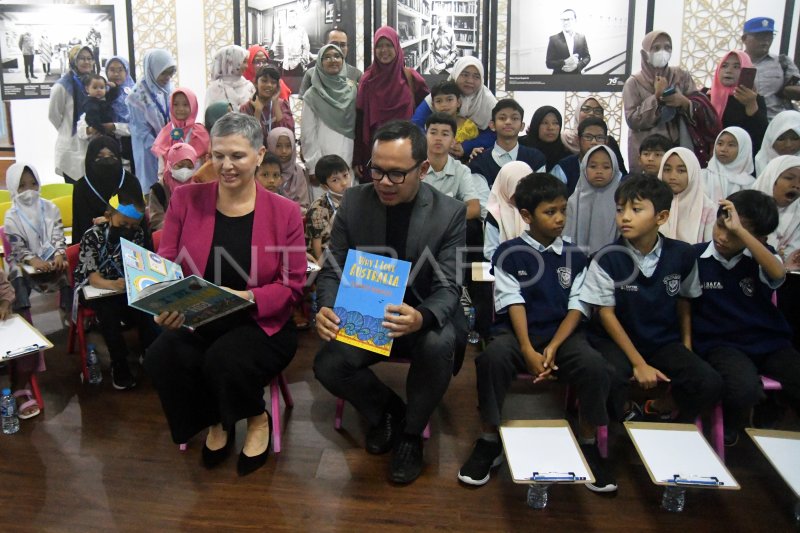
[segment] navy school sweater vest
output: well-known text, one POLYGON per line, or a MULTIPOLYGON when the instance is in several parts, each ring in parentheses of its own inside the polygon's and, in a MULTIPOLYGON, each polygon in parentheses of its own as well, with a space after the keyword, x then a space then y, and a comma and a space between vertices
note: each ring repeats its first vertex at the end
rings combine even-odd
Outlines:
MULTIPOLYGON (((573 280, 588 264, 588 257, 575 245, 565 242, 560 256, 551 250, 538 252, 520 237, 501 243, 493 257, 492 264, 501 268, 519 282, 522 296, 524 300, 529 335, 547 339, 552 338, 568 311, 568 302, 573 280)), ((510 326, 510 319, 507 313, 502 317, 510 326)))
POLYGON ((692 323, 693 347, 698 354, 703 355, 716 348, 725 347, 736 348, 749 355, 768 354, 791 345, 791 330, 783 315, 771 301, 773 291, 759 279, 759 264, 751 257, 743 256, 733 269, 728 270, 713 257, 701 258, 709 244, 693 245, 698 267, 698 272, 703 291, 702 297, 692 300, 692 323))
MULTIPOLYGON (((691 245, 661 236, 663 245, 656 269, 649 278, 643 275, 636 264, 631 252, 627 249, 623 238, 597 252, 594 258, 615 283, 615 314, 625 331, 640 354, 647 359, 650 354, 670 343, 680 342, 680 329, 678 321, 677 304, 681 284, 694 268, 695 260, 691 245)), ((601 335, 609 338, 604 328, 600 328, 601 335)))
POLYGON ((574 154, 561 159, 558 164, 568 180, 566 184, 568 193, 568 197, 572 195, 580 178, 580 160, 578 154, 574 154))
MULTIPOLYGON (((487 149, 470 162, 469 167, 472 173, 480 174, 486 178, 490 190, 501 167, 495 161, 492 155, 492 148, 487 149)), ((519 145, 518 148, 517 160, 527 163, 535 173, 540 168, 546 165, 546 158, 539 149, 519 145)))

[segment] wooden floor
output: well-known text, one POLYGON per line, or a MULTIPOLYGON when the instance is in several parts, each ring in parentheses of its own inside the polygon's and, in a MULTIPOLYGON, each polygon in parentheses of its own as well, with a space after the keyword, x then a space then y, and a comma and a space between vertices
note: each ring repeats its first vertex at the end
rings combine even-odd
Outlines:
MULTIPOLYGON (((620 489, 612 498, 594 494, 581 487, 558 486, 551 491, 551 504, 542 512, 525 507, 526 487, 512 483, 505 464, 484 488, 460 486, 455 475, 471 449, 479 427, 476 409, 474 350, 470 348, 463 371, 454 379, 432 422, 432 439, 426 443, 424 476, 408 487, 394 486, 386 480, 389 456, 372 457, 363 450, 364 427, 351 406, 346 407, 343 431, 333 430, 334 400, 315 380, 310 366, 318 343, 315 334, 302 332, 300 350, 286 373, 296 406, 284 414, 284 450, 256 473, 242 479, 236 475, 234 455, 212 472, 200 466, 201 437, 191 441, 187 453, 180 453, 170 438, 156 393, 145 376, 134 391, 113 391, 108 374, 100 387, 80 384, 78 357, 65 354, 66 331, 54 331, 52 313, 34 319, 58 346, 47 353, 48 371, 40 377, 47 408, 41 416, 21 423, 22 430, 14 436, 0 436, 0 531, 154 531, 158 530, 383 531, 402 529, 473 531, 594 531, 598 530, 675 531, 793 531, 793 497, 788 488, 746 437, 729 452, 728 465, 742 486, 742 491, 690 490, 684 513, 672 516, 659 508, 661 491, 653 485, 620 427, 612 428, 612 449, 620 489)), ((562 387, 516 383, 504 414, 510 418, 562 418, 562 387)), ((383 365, 377 372, 401 392, 405 371, 401 365, 383 365)), ((785 421, 789 429, 799 429, 796 418, 785 421)), ((240 426, 237 446, 242 446, 244 429, 240 426)))

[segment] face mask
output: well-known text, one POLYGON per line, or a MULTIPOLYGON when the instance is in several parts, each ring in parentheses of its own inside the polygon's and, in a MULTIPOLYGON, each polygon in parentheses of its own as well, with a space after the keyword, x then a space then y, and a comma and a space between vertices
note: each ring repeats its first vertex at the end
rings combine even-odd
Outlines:
POLYGON ((652 66, 656 68, 663 68, 667 66, 669 61, 671 57, 671 52, 664 50, 663 50, 652 53, 649 54, 649 61, 652 66))
POLYGON ((194 169, 190 168, 182 168, 178 169, 172 169, 172 175, 178 182, 183 183, 187 182, 194 174, 194 169))
POLYGON ((39 197, 39 190, 27 190, 17 195, 16 199, 21 205, 26 206, 32 206, 38 201, 39 197))
POLYGON ((129 228, 113 226, 109 226, 108 231, 108 237, 109 241, 118 242, 120 238, 124 238, 128 240, 132 240, 135 236, 138 230, 137 228, 129 228))

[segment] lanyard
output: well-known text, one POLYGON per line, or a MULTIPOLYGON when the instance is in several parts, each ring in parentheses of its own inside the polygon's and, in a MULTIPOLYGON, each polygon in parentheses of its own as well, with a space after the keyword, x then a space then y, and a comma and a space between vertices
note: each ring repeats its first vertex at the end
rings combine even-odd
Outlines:
POLYGON ((338 209, 334 204, 334 203, 331 197, 330 192, 326 192, 326 195, 327 201, 330 207, 333 212, 333 216, 335 216, 338 209))
MULTIPOLYGON (((109 200, 102 197, 93 185, 85 174, 84 179, 94 193, 104 204, 108 204, 109 200)), ((124 167, 121 172, 121 178, 119 183, 117 187, 117 192, 120 190, 123 184, 125 176, 125 172, 124 167)))
POLYGON ((167 123, 169 120, 169 102, 166 102, 166 109, 162 106, 155 94, 151 90, 145 83, 145 87, 149 94, 151 98, 154 102, 163 118, 164 123, 167 123))
POLYGON ((17 208, 17 212, 22 220, 32 229, 39 238, 40 242, 43 243, 45 242, 45 223, 44 206, 40 199, 40 202, 39 200, 41 231, 34 226, 34 225, 28 218, 21 209, 17 208))
POLYGON ((124 277, 124 274, 114 260, 114 258, 120 250, 121 243, 118 243, 110 256, 108 252, 109 234, 109 229, 107 226, 104 232, 105 241, 103 247, 100 251, 100 265, 97 267, 99 272, 106 264, 110 264, 114 269, 119 277, 124 277))
MULTIPOLYGON (((269 106, 269 112, 268 119, 266 119, 267 127, 267 132, 270 132, 272 130, 273 114, 273 103, 272 99, 270 99, 269 106)), ((264 120, 264 113, 265 109, 262 109, 262 120, 264 120)))

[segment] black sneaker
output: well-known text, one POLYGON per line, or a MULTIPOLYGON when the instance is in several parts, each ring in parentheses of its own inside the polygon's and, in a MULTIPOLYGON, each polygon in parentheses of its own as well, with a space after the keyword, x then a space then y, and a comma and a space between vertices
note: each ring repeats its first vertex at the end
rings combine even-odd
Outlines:
POLYGON ((422 437, 418 435, 403 434, 399 439, 396 446, 394 448, 390 468, 389 478, 392 482, 402 484, 407 484, 412 482, 418 478, 422 471, 423 467, 423 458, 422 437))
POLYGON ((623 422, 630 421, 638 422, 644 420, 644 415, 641 407, 635 402, 630 402, 630 406, 623 416, 623 422))
POLYGON ((481 486, 485 484, 489 481, 492 469, 503 463, 503 448, 500 442, 494 442, 479 438, 476 441, 471 455, 458 472, 458 479, 467 484, 477 486, 481 486))
POLYGON ((136 382, 127 364, 120 364, 116 365, 112 365, 111 374, 113 387, 118 390, 126 390, 134 388, 136 386, 136 382))
POLYGON ((580 448, 595 478, 595 482, 586 484, 586 488, 593 492, 604 493, 615 492, 618 488, 615 480, 611 472, 607 461, 601 457, 596 444, 581 444, 580 448))
POLYGON ((398 433, 403 425, 405 417, 405 406, 400 401, 399 405, 395 406, 395 410, 389 409, 383 415, 378 425, 372 427, 368 430, 365 441, 365 447, 367 452, 371 454, 378 455, 383 454, 391 450, 395 442, 398 433))

